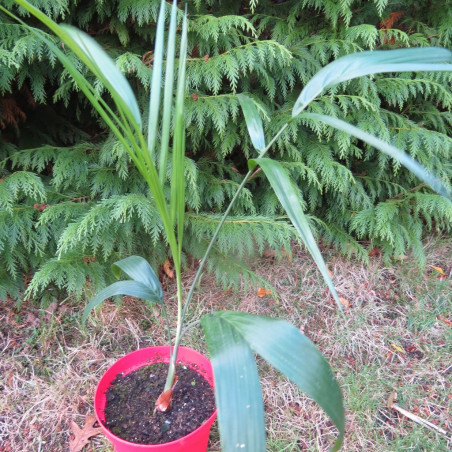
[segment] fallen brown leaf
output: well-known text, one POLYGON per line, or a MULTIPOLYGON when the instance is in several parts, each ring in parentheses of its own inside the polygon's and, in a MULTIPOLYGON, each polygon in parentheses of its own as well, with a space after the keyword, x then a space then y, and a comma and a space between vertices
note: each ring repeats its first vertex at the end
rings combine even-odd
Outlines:
POLYGON ((447 318, 441 316, 437 316, 437 320, 438 320, 450 326, 452 326, 452 321, 447 318))
POLYGON ((443 276, 447 276, 443 269, 440 267, 431 265, 427 265, 431 268, 435 270, 443 276))
POLYGON ((370 257, 375 256, 380 256, 381 254, 381 250, 379 248, 375 247, 369 252, 369 255, 370 257))
POLYGON ((261 298, 271 294, 271 290, 270 289, 260 288, 258 290, 258 294, 256 295, 261 298))
POLYGON ((173 270, 169 259, 166 259, 164 263, 163 264, 163 269, 165 273, 170 279, 174 279, 175 275, 174 274, 174 270, 173 270))
POLYGON ((89 443, 89 438, 97 435, 101 433, 102 429, 98 427, 93 427, 96 422, 96 416, 91 414, 86 416, 85 420, 85 424, 82 430, 75 422, 71 420, 69 425, 74 435, 74 439, 70 440, 69 444, 70 452, 78 452, 82 451, 83 447, 89 443))
POLYGON ((351 307, 351 302, 348 300, 342 297, 339 297, 339 300, 342 306, 347 309, 351 307))

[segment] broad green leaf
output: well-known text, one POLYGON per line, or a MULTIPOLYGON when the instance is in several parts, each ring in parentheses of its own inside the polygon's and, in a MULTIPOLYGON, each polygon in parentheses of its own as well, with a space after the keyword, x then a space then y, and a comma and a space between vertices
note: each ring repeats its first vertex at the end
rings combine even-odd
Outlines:
POLYGON ((139 129, 141 129, 141 116, 137 101, 128 81, 124 75, 117 67, 114 62, 96 41, 87 34, 80 30, 70 25, 62 24, 59 27, 71 40, 62 40, 75 52, 73 42, 78 48, 76 54, 80 57, 80 50, 85 57, 81 59, 99 79, 104 83, 111 94, 115 102, 125 111, 129 110, 139 129))
POLYGON ((215 393, 222 448, 222 452, 234 452, 238 451, 255 452, 265 452, 265 427, 263 403, 258 373, 253 353, 243 338, 230 323, 222 319, 221 313, 207 314, 201 320, 205 334, 215 378, 215 393))
POLYGON ((266 158, 249 159, 249 166, 251 170, 255 165, 259 165, 263 170, 280 202, 303 242, 313 258, 316 264, 329 288, 341 312, 343 311, 337 293, 322 256, 310 228, 309 224, 303 211, 300 198, 291 181, 289 176, 280 163, 274 160, 266 158))
POLYGON ((442 48, 432 47, 428 48, 418 48, 374 51, 366 51, 348 55, 340 58, 321 69, 306 85, 300 94, 292 110, 292 117, 297 116, 316 97, 325 89, 347 80, 370 74, 394 72, 423 71, 452 71, 452 65, 443 63, 452 63, 452 52, 442 48))
POLYGON ((122 271, 127 274, 132 280, 137 281, 147 286, 152 293, 163 303, 163 291, 159 280, 152 268, 146 259, 139 256, 130 256, 113 264, 112 267, 113 273, 118 280, 121 272, 122 271))
POLYGON ((251 349, 280 371, 311 397, 328 415, 339 430, 340 435, 333 449, 339 449, 344 434, 345 420, 341 390, 333 374, 329 365, 320 352, 309 339, 305 336, 294 326, 286 321, 238 312, 224 311, 215 314, 225 323, 229 324, 231 329, 246 341, 251 349))
POLYGON ((241 106, 243 112, 249 135, 254 146, 257 150, 262 151, 265 147, 265 138, 262 120, 252 99, 247 96, 243 94, 238 94, 237 97, 241 106))
POLYGON ((356 127, 342 120, 330 116, 311 113, 303 113, 301 117, 305 118, 317 120, 337 129, 345 132, 365 142, 387 154, 397 160, 408 169, 412 172, 420 179, 429 185, 438 193, 452 201, 452 195, 451 190, 446 187, 440 179, 430 173, 421 165, 401 150, 394 146, 356 127))
POLYGON ((82 317, 82 323, 85 323, 88 316, 92 310, 108 298, 118 295, 126 295, 131 296, 145 300, 149 302, 162 303, 162 300, 154 294, 156 293, 143 283, 136 281, 118 281, 100 291, 96 297, 91 300, 89 304, 85 308, 82 317))

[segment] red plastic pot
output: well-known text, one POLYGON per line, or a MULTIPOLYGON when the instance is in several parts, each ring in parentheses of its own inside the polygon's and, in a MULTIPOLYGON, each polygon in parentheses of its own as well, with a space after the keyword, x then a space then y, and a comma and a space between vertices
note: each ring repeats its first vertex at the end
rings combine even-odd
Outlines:
MULTIPOLYGON (((111 383, 119 373, 127 374, 149 363, 158 362, 169 363, 170 357, 170 350, 168 346, 161 346, 141 349, 126 355, 113 364, 102 377, 96 389, 94 407, 97 419, 104 433, 112 443, 116 452, 202 452, 206 451, 211 426, 216 417, 217 410, 199 427, 189 434, 177 440, 162 444, 147 445, 129 442, 115 435, 104 425, 106 398, 105 393, 111 383)), ((213 371, 210 361, 197 351, 184 347, 180 347, 178 353, 178 362, 191 367, 203 376, 213 388, 213 371)))

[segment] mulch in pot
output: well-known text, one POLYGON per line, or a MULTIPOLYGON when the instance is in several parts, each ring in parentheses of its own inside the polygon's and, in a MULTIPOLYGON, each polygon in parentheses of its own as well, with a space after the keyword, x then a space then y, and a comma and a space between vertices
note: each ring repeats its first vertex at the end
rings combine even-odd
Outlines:
POLYGON ((178 380, 174 388, 171 409, 167 412, 154 412, 156 401, 164 387, 168 370, 168 363, 154 363, 142 367, 124 376, 120 373, 112 383, 106 393, 107 400, 105 410, 105 426, 116 435, 128 441, 141 444, 160 444, 176 440, 190 433, 197 428, 210 417, 215 409, 215 402, 213 390, 205 378, 190 367, 179 364, 176 369, 178 380))

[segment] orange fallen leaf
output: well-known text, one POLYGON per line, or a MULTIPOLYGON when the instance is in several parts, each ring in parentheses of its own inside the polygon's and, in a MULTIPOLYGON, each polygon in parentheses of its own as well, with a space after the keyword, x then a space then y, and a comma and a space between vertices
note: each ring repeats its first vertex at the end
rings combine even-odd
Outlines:
POLYGON ((435 266, 431 265, 427 265, 431 268, 435 270, 441 274, 443 276, 447 276, 443 269, 440 267, 435 266))
POLYGON ((339 300, 342 306, 347 309, 351 307, 351 302, 348 300, 342 297, 339 297, 339 300))
POLYGON ((163 264, 163 269, 165 273, 170 279, 174 279, 175 275, 174 276, 174 271, 171 266, 170 260, 168 259, 167 258, 163 264))
POLYGON ((271 294, 271 290, 270 289, 260 288, 258 290, 258 297, 262 298, 263 297, 271 294))
POLYGON ((437 320, 441 321, 441 322, 445 323, 450 326, 452 326, 452 321, 447 318, 441 316, 437 316, 437 320))
POLYGON ((96 416, 91 414, 86 416, 85 420, 85 424, 82 430, 75 422, 71 420, 69 425, 74 435, 74 439, 70 440, 69 445, 70 452, 78 452, 82 451, 83 447, 89 443, 89 438, 90 438, 99 434, 103 431, 98 427, 93 427, 96 422, 96 416))

